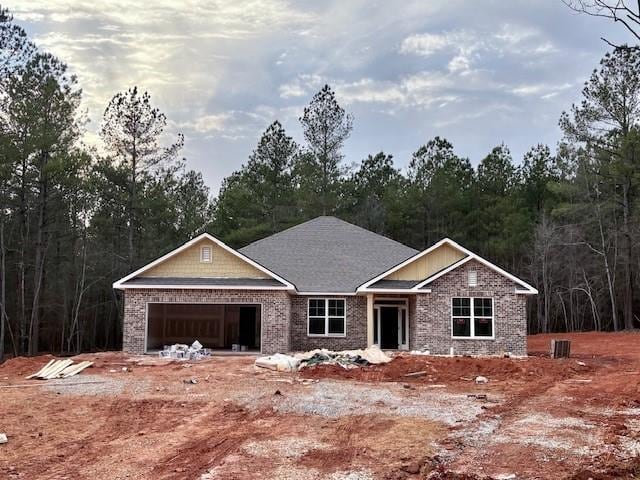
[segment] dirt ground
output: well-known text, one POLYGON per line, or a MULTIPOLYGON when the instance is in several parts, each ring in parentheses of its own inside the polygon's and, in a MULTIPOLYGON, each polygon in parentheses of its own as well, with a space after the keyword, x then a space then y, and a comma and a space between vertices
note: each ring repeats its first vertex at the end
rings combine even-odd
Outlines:
POLYGON ((640 478, 640 333, 584 333, 567 335, 539 335, 530 337, 528 359, 439 357, 399 355, 389 364, 348 370, 332 366, 317 366, 295 374, 277 373, 254 368, 253 357, 218 357, 196 362, 165 361, 151 357, 134 357, 115 352, 78 355, 96 364, 73 378, 47 381, 24 380, 52 357, 15 358, 0 366, 0 431, 8 435, 8 443, 0 445, 0 479, 187 479, 191 480, 242 479, 350 480, 393 479, 635 479, 640 478), (546 355, 552 337, 572 340, 572 358, 554 361, 546 355), (490 380, 485 384, 474 383, 478 374, 490 380))

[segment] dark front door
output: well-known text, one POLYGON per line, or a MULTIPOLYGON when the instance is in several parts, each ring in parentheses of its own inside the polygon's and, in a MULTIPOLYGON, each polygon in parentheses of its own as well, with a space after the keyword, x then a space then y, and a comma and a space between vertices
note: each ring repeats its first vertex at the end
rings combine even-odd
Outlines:
POLYGON ((380 309, 380 347, 383 349, 397 349, 399 344, 398 341, 398 307, 388 307, 382 306, 380 309))

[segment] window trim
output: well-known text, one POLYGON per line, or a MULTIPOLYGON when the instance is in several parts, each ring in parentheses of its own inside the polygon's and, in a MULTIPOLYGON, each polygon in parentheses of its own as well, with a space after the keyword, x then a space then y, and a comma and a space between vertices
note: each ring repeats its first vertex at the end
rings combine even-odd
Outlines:
MULTIPOLYGON (((452 296, 450 299, 450 318, 451 338, 458 340, 495 340, 495 321, 496 317, 494 297, 466 296, 452 296), (470 336, 456 336, 453 332, 453 324, 454 318, 467 318, 465 317, 454 317, 453 312, 453 300, 456 298, 468 298, 471 300, 470 305, 470 336), (491 299, 492 314, 491 318, 492 326, 492 336, 476 336, 475 333, 475 298, 480 299, 491 299)), ((485 316, 479 316, 476 318, 490 318, 485 316)))
POLYGON ((210 245, 202 245, 200 248, 200 263, 212 263, 213 259, 213 247, 210 245), (203 258, 203 253, 205 249, 209 249, 209 258, 210 259, 206 260, 203 258))
MULTIPOLYGON (((347 325, 347 305, 346 298, 342 297, 309 297, 307 300, 307 337, 318 337, 325 338, 329 337, 338 338, 342 338, 346 337, 347 325), (320 300, 325 302, 325 333, 321 334, 310 333, 309 329, 310 311, 310 302, 313 300, 320 300), (344 333, 329 333, 329 300, 342 300, 344 303, 344 315, 340 317, 334 316, 330 318, 343 318, 344 324, 344 333)), ((313 317, 317 319, 321 317, 313 317)))

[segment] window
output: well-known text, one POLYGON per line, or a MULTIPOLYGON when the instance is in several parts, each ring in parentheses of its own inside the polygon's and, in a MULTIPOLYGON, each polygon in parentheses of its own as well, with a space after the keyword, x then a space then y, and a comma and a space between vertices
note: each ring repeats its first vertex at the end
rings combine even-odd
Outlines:
POLYGON ((452 298, 452 337, 475 338, 493 338, 494 323, 493 310, 493 298, 452 298))
POLYGON ((471 287, 476 287, 477 285, 477 271, 469 271, 468 274, 468 286, 471 287))
POLYGON ((211 246, 202 246, 200 250, 200 262, 203 263, 211 263, 212 261, 212 251, 211 246))
POLYGON ((345 336, 345 299, 308 299, 308 336, 345 336))

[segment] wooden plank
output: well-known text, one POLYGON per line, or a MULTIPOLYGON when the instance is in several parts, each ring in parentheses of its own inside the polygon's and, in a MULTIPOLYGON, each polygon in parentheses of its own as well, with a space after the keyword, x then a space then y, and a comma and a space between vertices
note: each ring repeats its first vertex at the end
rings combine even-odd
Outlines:
POLYGON ((37 374, 35 378, 39 378, 41 379, 45 378, 52 372, 57 370, 65 361, 63 360, 55 360, 52 364, 37 374))
POLYGON ((66 369, 60 374, 61 378, 67 378, 75 375, 79 373, 93 364, 93 362, 88 361, 84 361, 78 364, 70 366, 66 369))
POLYGON ((56 359, 52 359, 44 366, 37 372, 26 377, 26 379, 30 379, 38 376, 55 362, 57 361, 56 359))
POLYGON ((49 379, 56 378, 57 375, 67 367, 74 362, 71 360, 63 360, 65 361, 60 361, 52 366, 50 370, 44 375, 37 377, 43 379, 49 379))

